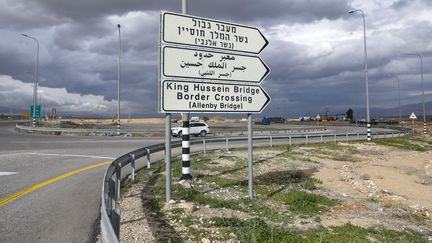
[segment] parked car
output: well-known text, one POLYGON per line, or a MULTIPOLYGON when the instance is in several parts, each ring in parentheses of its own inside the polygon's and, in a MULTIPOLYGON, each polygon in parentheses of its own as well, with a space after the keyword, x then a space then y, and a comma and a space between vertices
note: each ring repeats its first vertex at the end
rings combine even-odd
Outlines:
MULTIPOLYGON (((210 131, 207 124, 203 122, 191 122, 190 125, 190 135, 199 136, 205 137, 210 131)), ((182 135, 182 127, 173 127, 172 129, 171 127, 171 132, 172 136, 177 137, 181 137, 182 135)))

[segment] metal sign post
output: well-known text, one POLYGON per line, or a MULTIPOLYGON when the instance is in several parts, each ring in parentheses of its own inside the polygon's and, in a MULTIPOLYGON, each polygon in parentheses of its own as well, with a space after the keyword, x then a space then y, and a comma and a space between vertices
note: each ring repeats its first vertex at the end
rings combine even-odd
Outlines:
POLYGON ((171 199, 171 115, 170 113, 166 113, 165 124, 165 164, 166 168, 165 172, 166 178, 166 202, 169 202, 171 199))
POLYGON ((412 134, 414 137, 415 133, 415 122, 413 118, 412 120, 412 134))
MULTIPOLYGON (((165 117, 165 168, 166 184, 166 188, 165 192, 166 200, 167 204, 171 199, 171 185, 172 181, 171 176, 171 114, 166 112, 165 117)), ((162 33, 160 29, 159 48, 160 50, 162 47, 161 43, 162 33)), ((159 55, 159 65, 161 66, 162 61, 162 57, 160 53, 159 55)), ((161 81, 161 73, 159 68, 158 72, 159 80, 159 84, 161 81)))
POLYGON ((252 114, 248 114, 248 193, 249 199, 253 199, 253 139, 252 120, 252 114))
POLYGON ((417 118, 417 117, 414 112, 412 112, 409 118, 410 119, 412 119, 412 135, 416 134, 415 133, 415 121, 417 118))

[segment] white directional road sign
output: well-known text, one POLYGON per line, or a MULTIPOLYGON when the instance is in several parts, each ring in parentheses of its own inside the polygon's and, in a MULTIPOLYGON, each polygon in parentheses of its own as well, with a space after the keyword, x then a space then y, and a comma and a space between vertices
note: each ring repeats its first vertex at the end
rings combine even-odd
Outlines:
POLYGON ((175 13, 164 12, 162 18, 163 23, 162 28, 162 39, 164 43, 191 45, 212 48, 252 53, 257 54, 269 43, 257 28, 224 22, 187 15, 183 15, 175 13))
POLYGON ((217 52, 196 50, 192 49, 172 47, 163 47, 163 66, 162 74, 167 77, 176 77, 200 79, 227 80, 250 82, 257 83, 264 79, 269 72, 269 68, 265 64, 258 56, 248 56, 236 54, 230 54, 217 52))
POLYGON ((161 110, 165 112, 191 112, 214 113, 259 113, 269 104, 270 98, 260 85, 227 84, 202 82, 176 81, 166 80, 162 82, 161 93, 162 100, 161 105, 161 110))

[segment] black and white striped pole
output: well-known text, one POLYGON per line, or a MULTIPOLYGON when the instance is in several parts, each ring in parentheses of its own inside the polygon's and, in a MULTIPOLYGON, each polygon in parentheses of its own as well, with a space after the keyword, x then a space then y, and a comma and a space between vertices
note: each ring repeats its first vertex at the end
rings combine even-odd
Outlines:
MULTIPOLYGON (((189 113, 182 113, 182 123, 183 121, 182 128, 182 175, 180 179, 181 180, 191 180, 192 178, 191 172, 190 169, 190 138, 189 131, 190 133, 189 118, 189 113)), ((182 12, 183 14, 187 14, 187 0, 182 0, 182 12)))
POLYGON ((121 74, 120 76, 121 70, 120 60, 121 54, 121 39, 120 24, 117 25, 118 29, 118 36, 119 40, 118 47, 118 100, 117 119, 117 135, 120 135, 120 80, 121 74))
POLYGON ((120 135, 120 119, 118 119, 117 124, 117 135, 120 135))
POLYGON ((367 124, 367 141, 370 142, 371 140, 371 127, 369 121, 367 124))
POLYGON ((362 16, 363 20, 363 30, 364 52, 364 68, 365 76, 366 96, 366 101, 367 119, 367 141, 371 143, 372 138, 371 137, 371 128, 370 119, 369 102, 368 83, 368 72, 367 57, 367 53, 366 34, 366 27, 365 16, 364 12, 360 9, 355 9, 357 10, 352 10, 348 12, 348 13, 352 14, 358 12, 360 12, 362 16))
POLYGON ((189 123, 189 114, 187 113, 183 113, 182 116, 183 120, 182 131, 182 175, 180 179, 181 180, 191 180, 192 176, 190 170, 190 139, 189 130, 190 132, 189 123))

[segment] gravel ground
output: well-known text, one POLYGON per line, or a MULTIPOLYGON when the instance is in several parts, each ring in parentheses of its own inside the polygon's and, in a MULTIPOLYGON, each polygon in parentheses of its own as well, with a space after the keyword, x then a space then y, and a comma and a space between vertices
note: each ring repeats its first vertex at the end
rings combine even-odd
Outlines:
POLYGON ((427 241, 432 241, 432 192, 430 188, 432 179, 431 170, 432 164, 431 151, 415 151, 374 144, 350 143, 340 143, 326 147, 306 146, 297 146, 290 148, 289 152, 280 148, 254 149, 254 181, 257 185, 256 202, 261 205, 253 205, 246 202, 247 192, 241 181, 247 178, 247 167, 238 165, 246 164, 247 152, 243 150, 235 150, 228 153, 221 150, 197 159, 196 163, 204 162, 205 166, 194 169, 194 173, 202 176, 187 182, 174 181, 173 187, 199 191, 204 197, 225 202, 241 202, 233 208, 213 206, 203 203, 180 200, 173 200, 163 205, 156 214, 150 204, 155 197, 154 187, 157 175, 164 176, 158 170, 149 175, 148 183, 133 184, 120 203, 122 211, 121 239, 125 242, 176 242, 180 241, 191 242, 237 242, 240 236, 231 231, 215 226, 214 218, 234 218, 244 222, 253 219, 262 219, 269 225, 287 229, 306 230, 318 227, 338 227, 348 224, 366 228, 373 227, 383 227, 394 231, 412 230, 426 236, 427 241), (263 188, 274 193, 289 193, 297 186, 284 182, 286 174, 291 171, 299 171, 303 174, 320 181, 315 188, 303 188, 302 191, 337 200, 337 204, 314 216, 300 215, 290 212, 290 205, 273 199, 263 192, 263 188), (240 179, 240 184, 221 186, 225 181, 240 179), (262 207, 264 211, 247 211, 252 207, 262 207), (264 209, 276 211, 269 216, 264 209), (206 175, 218 180, 206 181, 206 175))

